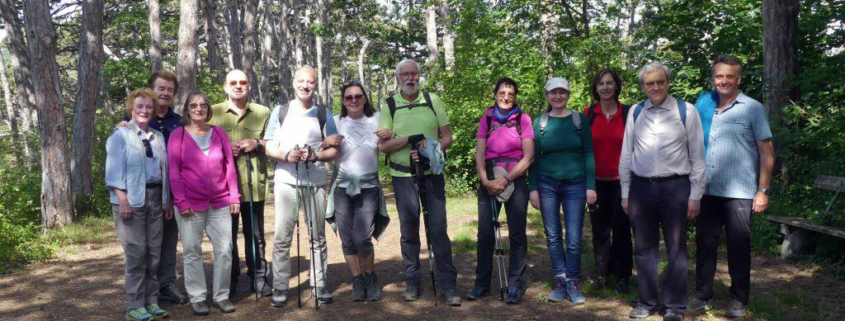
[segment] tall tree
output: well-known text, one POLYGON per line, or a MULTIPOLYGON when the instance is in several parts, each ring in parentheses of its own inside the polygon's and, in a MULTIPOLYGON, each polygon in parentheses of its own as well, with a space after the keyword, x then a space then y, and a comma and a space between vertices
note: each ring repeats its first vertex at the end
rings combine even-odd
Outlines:
POLYGON ((549 74, 553 74, 554 70, 552 60, 552 56, 555 50, 555 38, 558 27, 559 15, 555 7, 547 0, 540 0, 540 6, 541 14, 540 18, 541 32, 541 54, 543 58, 545 67, 549 74))
POLYGON ((313 2, 315 6, 314 10, 316 18, 315 21, 318 29, 315 35, 316 63, 319 76, 318 79, 319 84, 318 89, 321 105, 332 107, 331 86, 331 44, 330 40, 326 40, 325 34, 329 34, 327 15, 328 7, 328 0, 318 0, 313 2))
POLYGON ((31 166, 36 161, 37 153, 30 150, 29 133, 31 133, 32 123, 32 112, 36 107, 36 100, 33 85, 30 76, 30 57, 27 51, 24 35, 21 22, 18 16, 18 11, 13 0, 0 0, 0 9, 9 44, 8 48, 10 55, 11 66, 15 82, 15 94, 19 111, 21 118, 22 132, 24 136, 24 145, 25 155, 30 155, 26 165, 31 166))
POLYGON ((262 36, 261 49, 261 58, 262 62, 261 75, 258 88, 259 94, 259 103, 269 107, 271 103, 270 98, 271 97, 270 86, 272 76, 271 69, 271 63, 273 52, 273 38, 276 33, 275 22, 273 18, 275 15, 272 9, 273 1, 267 0, 262 0, 260 7, 264 10, 262 18, 263 27, 261 29, 262 36))
POLYGON ((277 58, 279 82, 276 100, 275 104, 284 104, 290 99, 292 92, 292 73, 295 68, 291 68, 293 65, 291 50, 293 46, 294 31, 290 22, 291 17, 290 12, 291 7, 290 0, 279 0, 279 8, 280 16, 277 30, 278 34, 275 39, 278 39, 278 53, 277 58))
MULTIPOLYGON (((6 63, 2 53, 1 47, 0 50, 0 84, 2 87, 4 102, 6 106, 7 120, 7 124, 11 132, 13 141, 20 140, 20 134, 18 129, 14 103, 11 93, 9 81, 7 76, 6 63)), ((20 149, 13 147, 16 160, 19 165, 23 164, 23 158, 20 149)))
POLYGON ((74 215, 72 197, 70 170, 67 146, 67 136, 63 111, 59 73, 55 58, 57 50, 55 32, 51 17, 49 0, 29 0, 24 5, 28 50, 32 65, 32 76, 38 109, 39 132, 40 136, 42 183, 41 203, 42 213, 42 224, 45 229, 64 226, 70 223, 74 215))
POLYGON ((238 0, 232 0, 230 1, 225 1, 227 9, 227 14, 225 15, 229 39, 230 61, 230 68, 239 69, 243 69, 243 61, 241 41, 241 32, 240 21, 238 11, 238 0))
POLYGON ((426 8, 426 31, 427 47, 429 55, 428 58, 428 63, 432 65, 436 64, 439 56, 437 36, 437 26, 436 21, 437 11, 436 6, 433 2, 426 8))
POLYGON ((367 37, 362 40, 362 46, 359 52, 358 59, 358 77, 360 82, 365 83, 364 74, 365 65, 364 62, 364 57, 365 59, 367 49, 370 43, 370 41, 367 37))
MULTIPOLYGON (((257 74, 255 70, 255 46, 257 34, 256 35, 257 22, 258 0, 247 0, 244 7, 244 11, 243 28, 244 32, 243 45, 243 71, 247 74, 250 83, 255 87, 258 83, 257 74)), ((252 100, 259 94, 259 90, 250 90, 249 95, 252 100)))
POLYGON ((198 45, 197 37, 199 13, 199 0, 182 0, 180 3, 180 19, 178 35, 178 56, 176 69, 179 86, 179 90, 177 103, 180 105, 184 102, 187 95, 196 88, 198 45))
POLYGON ((455 49, 454 44, 455 32, 453 19, 449 12, 449 0, 444 0, 441 2, 440 11, 443 23, 443 41, 445 61, 447 70, 451 70, 455 63, 455 49))
POLYGON ((209 66, 210 68, 216 84, 219 84, 223 82, 224 72, 222 65, 222 60, 219 51, 219 43, 215 21, 216 13, 216 5, 214 0, 201 0, 204 22, 204 26, 208 55, 209 66))
POLYGON ((83 0, 82 5, 82 29, 80 33, 77 86, 76 90, 73 119, 71 172, 72 176, 73 190, 76 195, 93 195, 92 170, 92 153, 94 138, 95 111, 101 102, 100 95, 101 69, 103 58, 103 21, 104 9, 102 0, 83 0))
MULTIPOLYGON (((780 122, 780 110, 789 103, 790 98, 797 100, 793 85, 796 78, 797 62, 797 45, 799 4, 799 0, 764 0, 762 6, 763 24, 764 28, 763 32, 764 72, 763 90, 764 94, 764 104, 770 112, 774 123, 780 122)), ((782 175, 788 177, 788 162, 780 161, 782 175)), ((786 155, 779 150, 778 155, 786 155)))
MULTIPOLYGON (((148 16, 150 39, 149 56, 150 54, 152 72, 156 72, 162 70, 163 66, 161 54, 161 49, 160 45, 161 41, 161 35, 160 12, 159 0, 148 0, 148 16)), ((100 21, 102 21, 102 17, 100 17, 100 21)))

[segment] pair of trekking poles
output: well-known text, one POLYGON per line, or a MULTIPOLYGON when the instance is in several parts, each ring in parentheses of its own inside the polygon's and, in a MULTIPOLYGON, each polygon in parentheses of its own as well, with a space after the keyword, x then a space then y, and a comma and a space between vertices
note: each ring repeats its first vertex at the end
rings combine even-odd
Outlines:
MULTIPOLYGON (((315 209, 317 205, 314 188, 311 182, 311 176, 310 172, 309 161, 306 159, 295 163, 295 199, 294 212, 296 216, 295 228, 297 247, 297 297, 298 307, 302 309, 301 286, 302 288, 301 277, 300 234, 299 229, 299 217, 300 205, 303 205, 306 220, 309 230, 311 277, 316 277, 316 263, 314 255, 314 236, 316 223, 314 218, 316 213, 315 209), (302 183, 299 173, 299 166, 301 162, 304 166, 305 170, 306 182, 305 190, 299 190, 302 183)), ((319 295, 315 280, 313 292, 315 310, 319 310, 319 295)), ((310 146, 305 145, 306 154, 309 158, 314 151, 310 146)), ((292 150, 301 150, 297 144, 292 150)))

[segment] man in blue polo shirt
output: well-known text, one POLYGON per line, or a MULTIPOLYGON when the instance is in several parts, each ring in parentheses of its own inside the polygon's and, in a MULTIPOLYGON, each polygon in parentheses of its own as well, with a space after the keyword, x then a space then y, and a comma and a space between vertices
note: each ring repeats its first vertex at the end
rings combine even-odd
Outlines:
POLYGON ((711 67, 715 91, 703 94, 695 104, 704 124, 705 144, 705 159, 708 182, 701 204, 701 212, 696 221, 697 230, 696 239, 696 289, 688 305, 688 310, 702 310, 708 307, 713 296, 713 286, 721 228, 725 226, 727 236, 728 264, 731 281, 730 293, 731 297, 725 316, 729 318, 746 316, 746 307, 749 301, 751 256, 750 252, 751 214, 763 212, 767 208, 769 189, 774 161, 774 156, 771 131, 767 119, 767 111, 761 103, 743 94, 739 89, 742 68, 738 58, 728 55, 720 55, 711 67))

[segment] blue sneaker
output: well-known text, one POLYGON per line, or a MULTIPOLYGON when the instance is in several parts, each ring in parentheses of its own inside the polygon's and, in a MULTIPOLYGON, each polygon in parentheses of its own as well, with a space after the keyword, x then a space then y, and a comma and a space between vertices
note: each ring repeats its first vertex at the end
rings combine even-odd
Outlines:
POLYGON ((466 299, 471 301, 476 300, 482 297, 489 295, 490 291, 490 289, 482 286, 476 285, 474 285, 472 289, 467 293, 465 297, 466 299))
POLYGON ((586 297, 582 294, 579 283, 579 280, 575 279, 566 280, 566 291, 570 301, 576 304, 582 304, 586 302, 586 297))
POLYGON ((564 278, 556 277, 557 283, 555 288, 548 296, 548 300, 554 302, 558 302, 563 300, 567 298, 567 293, 564 284, 565 283, 564 278))
POLYGON ((507 296, 506 299, 506 303, 509 304, 517 304, 521 302, 522 294, 522 293, 519 288, 513 286, 508 288, 507 296))

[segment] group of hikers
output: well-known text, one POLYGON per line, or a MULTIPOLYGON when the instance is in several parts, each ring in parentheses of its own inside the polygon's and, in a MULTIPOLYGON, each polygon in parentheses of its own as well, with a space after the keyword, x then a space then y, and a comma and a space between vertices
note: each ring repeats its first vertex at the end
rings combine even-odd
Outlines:
MULTIPOLYGON (((327 287, 326 222, 339 236, 351 277, 353 301, 378 301, 382 294, 374 267, 374 240, 379 238, 390 222, 379 177, 379 152, 386 154, 398 213, 405 286, 402 300, 417 301, 422 293, 420 224, 425 234, 433 291, 447 306, 461 306, 447 223, 444 169, 446 152, 454 140, 444 102, 434 93, 420 90, 420 65, 408 58, 395 66, 398 93, 387 98, 376 111, 362 83, 354 80, 342 84, 340 116, 315 98, 317 72, 307 65, 294 71, 294 99, 271 109, 250 101, 250 83, 244 71, 230 70, 223 86, 228 99, 213 106, 202 92, 187 93, 181 118, 171 107, 178 86, 175 74, 163 70, 150 76, 147 88, 131 91, 126 100, 127 115, 107 141, 106 177, 118 236, 125 251, 126 319, 140 321, 169 316, 158 304, 159 299, 190 305, 194 315, 209 315, 201 244, 205 232, 213 246, 213 306, 225 313, 236 311, 229 295, 236 292, 241 271, 236 234, 241 223, 251 291, 270 298, 270 305, 281 308, 294 296, 302 307, 301 293, 290 294, 292 238, 297 237, 296 276, 302 270, 299 249, 301 211, 307 233, 309 282, 315 306, 334 301, 327 287), (265 259, 264 206, 268 162, 274 160, 275 225, 270 262, 265 259), (186 296, 175 284, 177 234, 181 234, 186 296), (335 162, 330 176, 325 165, 335 162)), ((585 303, 581 287, 582 229, 586 213, 590 213, 596 269, 593 285, 628 294, 633 265, 637 267, 639 298, 630 318, 646 318, 658 312, 658 256, 661 230, 668 258, 663 277, 664 320, 683 320, 684 311, 710 308, 721 228, 726 227, 731 288, 726 317, 744 317, 750 294, 750 215, 766 210, 774 156, 766 108, 739 90, 742 70, 739 58, 722 54, 711 66, 713 90, 702 94, 695 105, 668 95, 672 72, 657 60, 640 68, 638 85, 649 99, 631 106, 619 102, 623 84, 616 70, 600 69, 589 83, 593 104, 580 113, 567 106, 571 93, 568 80, 554 77, 545 82, 546 112, 533 119, 518 102, 519 86, 512 78, 500 78, 491 90, 495 103, 479 117, 474 168, 479 176, 477 265, 474 285, 462 298, 475 301, 491 293, 494 264, 498 271, 500 299, 510 304, 520 304, 526 288, 527 214, 529 204, 541 212, 555 285, 547 300, 585 303), (697 225, 695 289, 690 298, 687 292, 687 221, 697 225), (509 248, 504 245, 499 214, 505 209, 509 248)))

